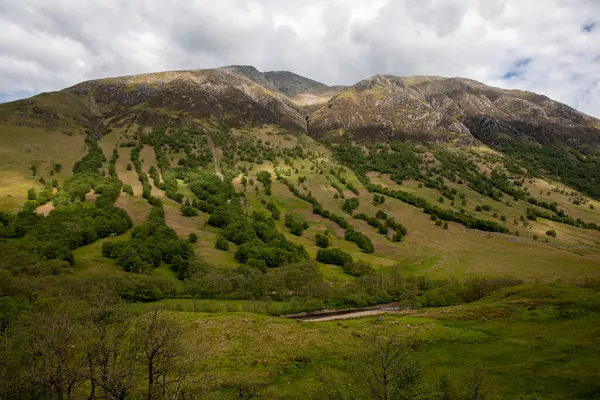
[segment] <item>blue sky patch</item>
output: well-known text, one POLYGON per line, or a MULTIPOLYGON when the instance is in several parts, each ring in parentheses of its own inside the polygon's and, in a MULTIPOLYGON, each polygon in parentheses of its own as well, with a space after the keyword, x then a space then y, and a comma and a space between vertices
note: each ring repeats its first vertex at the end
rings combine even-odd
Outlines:
POLYGON ((588 33, 593 31, 596 26, 597 23, 595 22, 591 23, 590 23, 583 25, 582 29, 584 32, 588 32, 588 33))
POLYGON ((525 68, 529 65, 533 58, 529 57, 528 58, 524 58, 518 59, 512 67, 503 75, 503 79, 508 80, 514 78, 519 77, 525 68))

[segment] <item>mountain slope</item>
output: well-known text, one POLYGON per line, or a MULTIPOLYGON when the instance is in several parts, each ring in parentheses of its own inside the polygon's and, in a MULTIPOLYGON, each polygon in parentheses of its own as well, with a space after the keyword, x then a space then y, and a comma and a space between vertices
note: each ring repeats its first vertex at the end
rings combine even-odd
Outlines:
POLYGON ((491 87, 475 81, 460 78, 418 77, 403 78, 377 75, 356 84, 334 97, 311 116, 311 132, 317 136, 328 133, 349 134, 356 138, 363 139, 373 135, 389 138, 401 138, 410 135, 433 134, 450 139, 457 136, 469 143, 475 138, 492 142, 505 133, 513 138, 528 137, 542 144, 558 141, 575 145, 586 144, 600 145, 600 121, 546 97, 532 93, 491 87))
POLYGON ((0 105, 0 123, 61 131, 71 134, 87 132, 99 139, 112 128, 134 124, 143 126, 199 124, 205 127, 223 126, 233 127, 274 125, 293 132, 308 132, 312 137, 340 142, 349 139, 367 143, 403 140, 422 142, 444 142, 468 146, 485 144, 503 153, 536 176, 548 176, 562 181, 594 197, 600 198, 600 121, 544 96, 528 92, 495 88, 469 79, 425 76, 401 77, 377 75, 361 81, 350 87, 331 87, 287 71, 261 72, 251 66, 234 65, 215 69, 166 72, 87 81, 58 92, 41 94, 33 98, 0 105))

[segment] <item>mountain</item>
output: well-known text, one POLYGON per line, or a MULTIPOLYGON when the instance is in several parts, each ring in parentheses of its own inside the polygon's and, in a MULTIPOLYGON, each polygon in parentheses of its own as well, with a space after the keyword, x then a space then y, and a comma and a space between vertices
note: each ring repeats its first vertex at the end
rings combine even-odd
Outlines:
POLYGON ((600 163, 597 120, 538 94, 503 90, 462 78, 374 76, 349 87, 331 87, 286 71, 260 72, 251 66, 232 66, 208 70, 176 71, 96 80, 0 106, 0 399, 117 397, 122 398, 268 398, 369 398, 389 390, 365 381, 364 365, 380 365, 382 348, 402 357, 403 390, 424 398, 452 398, 451 393, 486 393, 489 398, 597 399, 600 325, 600 163))
POLYGON ((251 66, 234 65, 215 69, 164 72, 88 81, 57 92, 41 94, 33 98, 0 105, 0 123, 36 127, 49 127, 70 133, 87 131, 99 139, 113 127, 136 125, 182 125, 193 123, 207 127, 216 125, 232 127, 273 125, 292 132, 305 132, 319 140, 342 142, 350 140, 371 143, 382 141, 444 142, 466 146, 484 144, 511 157, 533 173, 559 179, 595 197, 600 197, 600 120, 586 115, 568 106, 535 93, 491 87, 469 79, 426 76, 404 77, 377 75, 361 81, 350 87, 336 86, 332 87, 287 71, 261 72, 251 66))
POLYGON ((457 138, 466 143, 473 143, 476 138, 492 145, 506 135, 516 139, 523 137, 545 144, 557 141, 577 145, 587 144, 600 145, 600 121, 544 96, 522 91, 494 88, 472 80, 460 78, 422 77, 399 77, 378 75, 362 81, 336 95, 326 104, 311 115, 311 130, 315 135, 336 134, 348 134, 357 139, 380 138, 406 138, 414 136, 445 138, 450 139, 457 138))
POLYGON ((469 79, 424 76, 404 77, 378 75, 361 81, 350 87, 338 86, 332 87, 287 71, 260 72, 252 66, 229 66, 215 69, 165 72, 90 81, 81 83, 58 92, 44 94, 0 106, 0 121, 19 124, 61 125, 65 127, 92 126, 129 123, 178 124, 190 119, 216 119, 234 127, 249 124, 274 124, 290 130, 306 130, 305 115, 309 112, 309 132, 312 136, 336 139, 343 135, 357 140, 408 139, 440 140, 471 144, 478 140, 493 146, 508 138, 517 139, 526 138, 540 144, 562 143, 577 147, 588 146, 597 147, 600 143, 600 121, 544 96, 528 92, 495 88, 469 79))

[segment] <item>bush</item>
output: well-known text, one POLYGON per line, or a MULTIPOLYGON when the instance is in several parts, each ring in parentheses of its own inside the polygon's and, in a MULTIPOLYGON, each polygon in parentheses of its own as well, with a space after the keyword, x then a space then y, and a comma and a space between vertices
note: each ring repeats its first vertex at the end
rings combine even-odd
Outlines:
POLYGON ((350 199, 346 199, 343 206, 343 210, 348 213, 351 214, 359 205, 359 199, 357 198, 352 198, 350 199))
POLYGON ((550 237, 556 238, 557 236, 557 232, 554 230, 548 230, 546 233, 547 236, 552 236, 550 237))
POLYGON ((181 212, 183 216, 190 217, 198 216, 199 214, 198 210, 195 208, 191 206, 187 205, 182 205, 180 209, 181 212))
POLYGON ((32 188, 28 190, 27 195, 28 200, 36 200, 37 198, 37 193, 35 189, 32 188))
POLYGON ((290 214, 286 214, 284 219, 285 221, 285 226, 289 228, 291 233, 296 236, 301 236, 304 230, 308 228, 308 223, 300 216, 291 212, 290 214))
POLYGON ((448 222, 444 222, 443 227, 445 230, 448 230, 449 226, 448 227, 448 222))
POLYGON ((349 263, 353 262, 352 256, 348 253, 340 249, 319 249, 317 253, 316 260, 323 263, 342 266, 349 263))
POLYGON ((188 241, 191 243, 196 243, 198 240, 197 234, 193 232, 191 232, 188 236, 188 241))
POLYGON ((316 238, 316 245, 321 248, 327 248, 329 245, 329 238, 326 236, 322 234, 318 233, 315 238, 316 238))
POLYGON ((375 275, 376 271, 368 264, 360 261, 355 262, 347 263, 342 266, 343 271, 348 274, 359 277, 370 275, 375 275))
POLYGON ((229 244, 228 240, 221 236, 219 236, 216 241, 215 246, 215 248, 221 250, 225 251, 229 250, 229 244))
POLYGON ((125 193, 131 196, 135 195, 134 194, 133 190, 131 185, 127 184, 124 184, 122 190, 125 193))
POLYGON ((387 220, 388 218, 388 214, 386 212, 382 210, 378 210, 376 214, 376 218, 382 220, 387 220))
POLYGON ((435 222, 436 226, 438 226, 438 227, 443 225, 443 221, 441 219, 437 219, 435 222))
POLYGON ((360 232, 355 231, 352 227, 348 227, 350 228, 346 230, 345 236, 345 240, 350 241, 356 243, 363 253, 374 253, 374 247, 370 239, 364 234, 360 232))

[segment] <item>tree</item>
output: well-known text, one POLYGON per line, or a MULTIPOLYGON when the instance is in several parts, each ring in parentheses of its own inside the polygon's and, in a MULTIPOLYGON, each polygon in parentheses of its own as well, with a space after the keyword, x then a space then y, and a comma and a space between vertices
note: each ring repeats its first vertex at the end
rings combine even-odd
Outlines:
POLYGON ((80 312, 79 304, 68 300, 57 301, 53 299, 45 299, 40 311, 27 317, 25 324, 28 347, 27 361, 31 368, 32 373, 30 377, 33 389, 60 399, 69 399, 86 380, 88 363, 87 356, 83 349, 89 332, 85 329, 77 318, 80 312))
POLYGON ((157 309, 141 317, 136 327, 137 342, 141 351, 145 358, 147 374, 147 399, 149 400, 160 397, 166 392, 168 382, 167 377, 177 372, 177 363, 182 362, 183 351, 182 342, 183 327, 181 322, 172 317, 166 315, 157 309))
POLYGON ((37 198, 37 193, 35 189, 34 188, 30 188, 27 193, 27 196, 28 200, 36 200, 37 198))
POLYGON ((225 251, 229 250, 229 244, 228 240, 224 237, 223 236, 219 236, 216 241, 215 246, 215 248, 221 250, 225 251))
POLYGON ((100 388, 108 399, 125 399, 134 389, 134 381, 135 349, 130 341, 122 340, 130 334, 131 316, 117 303, 112 302, 100 295, 93 299, 88 318, 88 329, 92 338, 87 347, 88 360, 89 364, 90 398, 96 398, 96 387, 100 388))
POLYGON ((54 172, 59 173, 60 173, 62 169, 62 165, 58 163, 55 163, 53 167, 54 172))
POLYGON ((188 241, 191 243, 196 243, 198 241, 198 237, 196 233, 192 232, 188 234, 188 241))
POLYGON ((329 245, 329 238, 326 236, 322 234, 318 233, 315 237, 316 243, 317 246, 321 248, 327 248, 329 245))
POLYGON ((556 238, 557 236, 557 232, 554 230, 548 230, 546 233, 546 235, 551 237, 556 238))
POLYGON ((124 184, 122 190, 125 193, 131 196, 135 195, 134 194, 133 190, 131 185, 127 184, 124 184))
POLYGON ((180 208, 181 213, 183 216, 190 217, 198 216, 199 215, 199 211, 195 208, 191 206, 183 204, 180 208))
POLYGON ((353 262, 352 256, 348 253, 340 249, 319 249, 316 256, 316 260, 323 263, 337 265, 341 266, 347 263, 353 262))
POLYGON ((469 372, 464 381, 463 394, 462 398, 466 400, 483 400, 489 398, 489 388, 487 372, 483 365, 478 361, 469 363, 471 367, 469 372))
POLYGON ((357 377, 368 398, 380 400, 406 399, 415 398, 417 394, 417 386, 422 373, 419 361, 415 352, 415 340, 409 336, 402 338, 394 334, 390 334, 381 328, 374 330, 364 341, 363 350, 356 360, 357 377))

